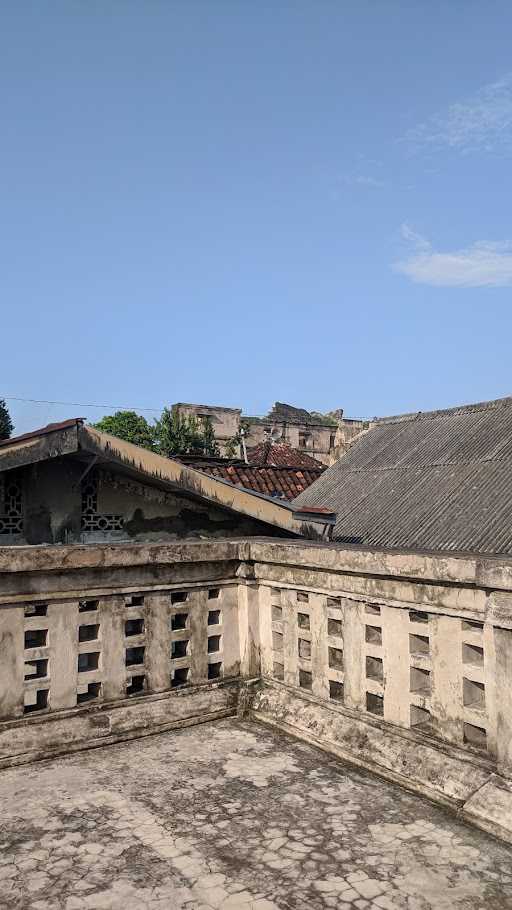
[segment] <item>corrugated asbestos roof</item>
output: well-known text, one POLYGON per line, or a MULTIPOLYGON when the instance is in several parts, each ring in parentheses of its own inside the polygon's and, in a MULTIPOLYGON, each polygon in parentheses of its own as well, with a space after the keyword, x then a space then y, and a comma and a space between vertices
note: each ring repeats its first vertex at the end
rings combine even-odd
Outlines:
POLYGON ((380 547, 462 551, 478 553, 512 555, 512 397, 448 410, 387 418, 376 422, 370 430, 356 441, 343 458, 330 468, 293 503, 297 506, 318 505, 331 508, 338 513, 333 539, 341 542, 380 547))

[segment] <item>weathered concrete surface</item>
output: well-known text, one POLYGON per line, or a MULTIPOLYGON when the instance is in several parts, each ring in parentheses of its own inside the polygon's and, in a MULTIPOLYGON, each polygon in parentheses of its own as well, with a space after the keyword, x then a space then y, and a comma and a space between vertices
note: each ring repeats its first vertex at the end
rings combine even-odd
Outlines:
POLYGON ((292 910, 399 910, 509 910, 512 906, 512 851, 459 822, 427 802, 361 772, 332 761, 313 748, 257 726, 226 719, 219 722, 4 772, 0 776, 2 819, 0 866, 0 907, 21 910, 292 910))

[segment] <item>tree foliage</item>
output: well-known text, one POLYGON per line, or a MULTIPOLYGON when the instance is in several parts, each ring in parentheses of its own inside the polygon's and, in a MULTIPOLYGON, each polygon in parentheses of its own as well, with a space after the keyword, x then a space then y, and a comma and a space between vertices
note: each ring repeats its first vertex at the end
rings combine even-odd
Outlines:
POLYGON ((94 425, 96 429, 147 449, 155 449, 155 427, 149 423, 144 417, 139 415, 134 411, 118 411, 111 415, 107 415, 94 425))
POLYGON ((0 441, 11 437, 14 427, 6 403, 4 399, 0 399, 0 441))
POLYGON ((157 448, 160 454, 170 457, 187 454, 217 456, 219 451, 210 419, 200 420, 192 416, 182 415, 175 409, 164 408, 161 417, 156 423, 155 432, 157 448))

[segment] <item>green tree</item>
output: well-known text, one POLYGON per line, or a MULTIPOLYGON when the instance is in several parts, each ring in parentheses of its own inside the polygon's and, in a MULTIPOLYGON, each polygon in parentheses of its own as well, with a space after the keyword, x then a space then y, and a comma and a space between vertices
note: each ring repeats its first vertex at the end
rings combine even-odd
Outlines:
POLYGON ((154 449, 155 445, 155 427, 149 424, 146 419, 135 412, 136 411, 118 411, 111 415, 106 416, 93 425, 96 429, 147 449, 154 449))
POLYGON ((0 441, 11 437, 14 428, 6 403, 4 399, 0 399, 0 441))
POLYGON ((219 451, 213 432, 213 428, 209 419, 203 423, 193 416, 182 415, 175 409, 164 408, 161 417, 157 422, 155 431, 157 447, 160 454, 170 457, 189 454, 202 455, 218 455, 219 451))

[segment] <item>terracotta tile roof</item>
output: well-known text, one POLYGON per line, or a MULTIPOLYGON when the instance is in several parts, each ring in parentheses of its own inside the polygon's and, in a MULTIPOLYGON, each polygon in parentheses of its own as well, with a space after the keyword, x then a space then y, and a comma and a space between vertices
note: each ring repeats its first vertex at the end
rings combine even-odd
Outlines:
POLYGON ((310 455, 298 450, 283 442, 269 442, 263 442, 254 447, 248 449, 248 458, 251 464, 288 467, 296 467, 318 470, 322 469, 323 465, 310 455))
POLYGON ((316 461, 314 468, 308 467, 278 466, 256 464, 252 462, 247 464, 240 460, 231 460, 219 458, 202 458, 198 456, 181 456, 178 460, 197 470, 254 492, 281 499, 292 500, 318 479, 326 467, 316 461))

